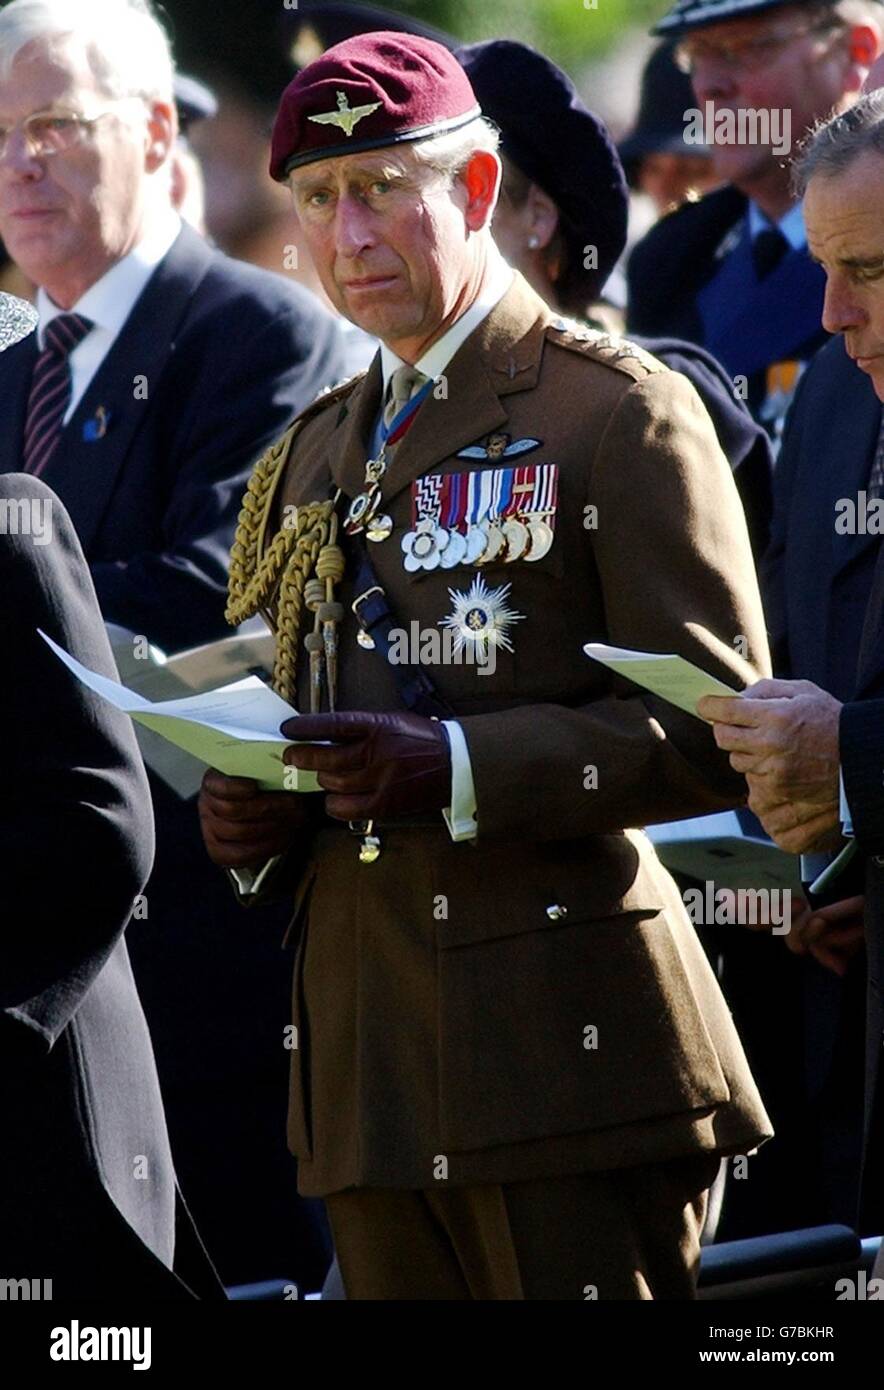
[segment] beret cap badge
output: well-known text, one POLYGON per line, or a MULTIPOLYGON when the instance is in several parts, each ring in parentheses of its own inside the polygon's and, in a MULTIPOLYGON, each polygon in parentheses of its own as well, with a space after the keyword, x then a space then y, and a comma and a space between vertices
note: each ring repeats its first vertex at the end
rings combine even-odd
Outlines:
POLYGON ((318 124, 327 124, 339 126, 348 138, 352 137, 356 124, 381 106, 381 102, 366 104, 353 108, 349 107, 346 93, 337 90, 336 97, 338 110, 308 117, 309 120, 318 124))

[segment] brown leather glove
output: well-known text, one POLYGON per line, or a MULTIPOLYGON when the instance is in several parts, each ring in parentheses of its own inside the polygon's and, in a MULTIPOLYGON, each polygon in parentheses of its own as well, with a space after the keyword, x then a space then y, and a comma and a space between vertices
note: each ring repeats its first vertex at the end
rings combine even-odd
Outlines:
POLYGON ((216 770, 208 770, 203 779, 198 806, 203 838, 211 861, 224 869, 259 869, 271 858, 290 850, 313 823, 311 803, 316 798, 293 792, 271 792, 259 790, 257 782, 252 779, 228 777, 216 770))
POLYGON ((281 725, 284 737, 300 740, 332 741, 328 746, 298 744, 285 750, 283 761, 302 770, 316 771, 321 787, 327 792, 326 811, 332 818, 345 821, 360 821, 439 811, 451 803, 451 753, 446 733, 440 722, 406 712, 346 712, 335 714, 302 715, 281 725))

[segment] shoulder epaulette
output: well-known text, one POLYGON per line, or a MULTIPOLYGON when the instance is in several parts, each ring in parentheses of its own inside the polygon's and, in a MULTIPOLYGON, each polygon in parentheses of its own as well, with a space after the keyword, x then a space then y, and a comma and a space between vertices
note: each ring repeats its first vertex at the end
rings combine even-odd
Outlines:
POLYGON ((282 435, 266 452, 261 461, 268 467, 277 466, 285 459, 295 438, 309 421, 317 417, 327 408, 344 399, 364 378, 367 372, 361 372, 332 386, 323 388, 311 404, 304 408, 294 419, 282 435))
POLYGON ((331 386, 323 387, 314 400, 296 419, 293 424, 301 423, 319 413, 328 406, 332 405, 345 398, 367 375, 367 370, 358 373, 331 386))
POLYGON ((583 354, 607 365, 623 371, 637 380, 670 370, 667 366, 641 347, 627 339, 593 329, 575 320, 568 320, 560 318, 549 325, 547 331, 554 336, 554 340, 558 345, 583 354))

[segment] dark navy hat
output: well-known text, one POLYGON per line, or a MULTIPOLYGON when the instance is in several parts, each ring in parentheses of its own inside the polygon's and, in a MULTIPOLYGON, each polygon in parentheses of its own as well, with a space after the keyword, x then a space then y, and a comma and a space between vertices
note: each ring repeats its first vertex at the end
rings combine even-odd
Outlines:
POLYGON ((575 291, 586 305, 596 297, 625 249, 628 217, 628 194, 624 172, 615 145, 603 121, 586 108, 569 77, 546 57, 523 43, 507 40, 494 40, 461 47, 454 54, 465 70, 485 116, 500 127, 502 153, 554 200, 560 212, 560 227, 569 249, 569 266, 558 287, 564 301, 575 291), (584 270, 585 246, 597 247, 599 268, 591 273, 584 270))
MULTIPOLYGON (((678 0, 677 4, 652 29, 652 33, 669 37, 679 36, 698 27, 751 16, 789 5, 801 5, 801 0, 678 0)), ((823 0, 834 6, 839 0, 823 0)))
POLYGON ((180 134, 186 135, 193 124, 201 120, 214 118, 218 111, 218 100, 209 87, 190 75, 178 72, 174 78, 173 92, 178 113, 180 134))
POLYGON ((619 145, 619 153, 630 182, 634 182, 642 156, 655 153, 705 154, 705 147, 685 144, 685 112, 696 104, 690 77, 679 69, 674 60, 674 41, 657 45, 646 65, 642 76, 640 106, 634 129, 619 145))
POLYGON ((322 51, 356 35, 376 30, 407 33, 434 40, 451 49, 456 46, 456 40, 437 28, 379 5, 348 2, 344 3, 339 0, 300 0, 299 7, 286 13, 283 24, 298 67, 305 64, 297 59, 302 45, 306 55, 306 61, 312 61, 322 51), (311 43, 319 46, 311 52, 311 43))

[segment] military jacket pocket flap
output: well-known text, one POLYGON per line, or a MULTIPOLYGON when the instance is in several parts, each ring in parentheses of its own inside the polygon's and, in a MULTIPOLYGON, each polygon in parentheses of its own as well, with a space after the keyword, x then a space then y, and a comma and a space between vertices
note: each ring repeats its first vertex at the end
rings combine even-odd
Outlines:
POLYGON ((438 888, 444 888, 444 914, 437 919, 436 942, 440 950, 626 914, 644 918, 660 913, 665 901, 657 875, 658 866, 644 854, 644 838, 639 846, 628 834, 611 834, 574 842, 552 842, 532 846, 532 854, 524 856, 519 845, 478 843, 472 846, 456 846, 457 857, 437 872, 438 888), (498 892, 488 891, 497 884, 498 892))
MULTIPOLYGON (((556 895, 547 894, 523 904, 515 911, 510 904, 496 911, 486 900, 482 903, 482 917, 466 914, 438 924, 436 930, 437 946, 441 951, 517 936, 527 933, 549 931, 568 924, 587 923, 607 918, 607 913, 596 904, 585 901, 556 901, 556 895)), ((659 905, 632 906, 618 914, 624 922, 654 916, 660 911, 659 905)))
POLYGON ((438 952, 439 1117, 441 1140, 456 1153, 649 1121, 715 1106, 729 1100, 729 1089, 665 915, 628 911, 606 919, 566 918, 537 928, 530 914, 518 914, 522 931, 497 931, 458 947, 438 952))

